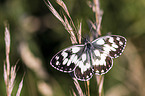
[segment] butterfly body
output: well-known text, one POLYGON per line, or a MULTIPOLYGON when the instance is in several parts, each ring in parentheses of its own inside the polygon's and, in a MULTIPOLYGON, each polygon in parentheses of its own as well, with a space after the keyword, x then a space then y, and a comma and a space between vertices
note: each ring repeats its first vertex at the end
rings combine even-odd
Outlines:
POLYGON ((92 78, 93 74, 100 75, 107 73, 112 67, 113 65, 113 58, 116 58, 121 55, 126 45, 126 40, 124 37, 117 35, 113 35, 109 36, 106 36, 100 37, 97 39, 91 42, 87 42, 83 45, 74 45, 58 52, 51 60, 50 63, 54 68, 60 71, 70 73, 70 72, 74 72, 74 76, 79 80, 84 81, 90 80, 88 79, 92 78))

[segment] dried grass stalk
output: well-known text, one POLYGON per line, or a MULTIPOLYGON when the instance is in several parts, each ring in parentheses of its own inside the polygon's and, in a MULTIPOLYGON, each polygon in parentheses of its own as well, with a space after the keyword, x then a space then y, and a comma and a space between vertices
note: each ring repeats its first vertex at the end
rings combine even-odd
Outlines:
MULTIPOLYGON (((97 27, 96 31, 97 35, 101 36, 99 35, 101 35, 101 30, 100 32, 102 18, 103 12, 100 8, 100 5, 99 0, 93 0, 92 8, 94 13, 95 13, 96 23, 97 27)), ((103 85, 104 79, 104 75, 98 75, 100 76, 96 76, 97 83, 99 88, 98 89, 99 96, 102 96, 103 85)), ((93 25, 93 24, 92 23, 92 25, 93 25)), ((94 28, 95 28, 95 27, 94 26, 94 28)))
POLYGON ((77 96, 73 89, 72 88, 73 96, 77 96))
MULTIPOLYGON (((70 37, 71 40, 74 45, 74 43, 79 43, 80 44, 81 42, 81 29, 82 31, 81 26, 82 25, 80 22, 79 28, 77 31, 76 29, 73 22, 68 10, 65 4, 62 0, 58 0, 56 1, 63 9, 71 21, 71 23, 69 23, 69 22, 65 15, 63 15, 63 19, 59 14, 54 8, 49 1, 50 0, 47 0, 47 3, 45 0, 46 5, 48 6, 50 10, 58 20, 60 20, 62 24, 63 24, 65 28, 71 36, 70 37), (78 37, 77 40, 75 34, 73 33, 76 33, 78 37), (73 27, 71 26, 72 24, 73 26, 73 27), (78 42, 77 41, 78 38, 78 40, 78 42)), ((102 14, 103 14, 102 10, 100 10, 99 0, 93 0, 92 6, 91 6, 93 10, 93 11, 95 14, 96 21, 95 24, 92 23, 93 28, 96 30, 96 34, 101 35, 101 30, 100 32, 102 18, 102 14), (97 24, 97 28, 96 26, 97 24)), ((98 76, 95 77, 97 77, 97 81, 99 88, 99 96, 101 96, 103 86, 104 76, 99 76, 100 79, 98 81, 98 76)), ((74 77, 73 80, 74 78, 74 83, 77 89, 79 96, 84 96, 83 92, 78 82, 74 77)), ((88 89, 87 94, 88 96, 90 95, 89 90, 89 81, 87 81, 87 91, 88 89)), ((73 94, 76 95, 74 91, 73 90, 73 94)), ((90 2, 89 3, 90 5, 90 2)))
POLYGON ((89 80, 88 82, 87 80, 87 95, 90 96, 90 85, 89 87, 90 83, 89 80))
POLYGON ((97 75, 96 78, 98 86, 98 90, 99 96, 104 96, 102 95, 103 85, 104 79, 104 75, 97 75))
POLYGON ((56 1, 64 10, 68 16, 70 19, 71 17, 67 8, 65 4, 62 0, 56 0, 56 1))
POLYGON ((79 44, 81 44, 81 43, 82 37, 81 39, 82 35, 81 37, 82 28, 81 30, 82 26, 82 23, 80 22, 78 30, 78 34, 77 35, 79 44))
MULTIPOLYGON (((16 64, 13 68, 13 65, 10 70, 10 62, 9 58, 10 48, 10 34, 7 23, 5 25, 5 38, 6 52, 6 64, 4 61, 4 79, 6 86, 6 88, 7 96, 11 96, 12 91, 13 89, 16 76, 16 64)), ((16 94, 19 94, 15 96, 20 96, 20 92, 22 91, 19 89, 18 88, 19 92, 18 90, 19 93, 16 94)), ((23 78, 20 84, 21 86, 21 88, 22 89, 23 78)))
POLYGON ((83 92, 76 78, 73 78, 74 82, 75 85, 78 92, 79 96, 85 96, 83 93, 83 92))
POLYGON ((100 27, 102 18, 103 12, 104 11, 100 10, 100 5, 99 0, 93 0, 93 5, 95 6, 91 6, 94 8, 92 8, 95 14, 97 27, 98 27, 96 31, 97 31, 98 35, 101 35, 100 27))
MULTIPOLYGON (((7 78, 9 78, 10 72, 10 64, 9 60, 10 46, 10 35, 8 27, 5 27, 5 39, 6 53, 6 58, 7 70, 6 74, 7 78)), ((7 80, 6 82, 8 82, 7 80)), ((6 26, 6 25, 5 24, 5 26, 6 26)), ((6 70, 5 69, 5 71, 6 71, 6 70)))
POLYGON ((20 96, 21 91, 23 86, 23 77, 19 85, 19 88, 18 88, 16 96, 20 96))
POLYGON ((73 26, 73 27, 71 25, 68 21, 65 15, 64 14, 64 19, 60 16, 58 12, 56 11, 52 5, 49 0, 45 1, 45 0, 44 1, 50 10, 56 18, 60 21, 61 21, 61 22, 64 26, 66 30, 67 30, 70 35, 71 40, 73 44, 77 44, 78 43, 76 38, 75 33, 78 33, 75 31, 74 33, 74 30, 73 29, 77 30, 76 29, 73 22, 71 18, 68 10, 65 4, 62 0, 57 0, 57 2, 64 10, 70 19, 73 26))
POLYGON ((66 29, 71 36, 70 38, 72 42, 72 44, 77 44, 77 41, 75 35, 73 31, 73 29, 69 23, 65 15, 64 16, 64 17, 66 25, 65 29, 66 29))

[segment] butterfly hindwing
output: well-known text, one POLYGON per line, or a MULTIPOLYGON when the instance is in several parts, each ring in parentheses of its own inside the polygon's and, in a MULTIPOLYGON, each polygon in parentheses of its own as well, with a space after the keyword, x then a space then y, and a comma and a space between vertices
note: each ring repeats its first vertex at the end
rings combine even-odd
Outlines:
POLYGON ((86 81, 90 79, 91 78, 92 78, 94 72, 92 68, 90 55, 89 54, 88 52, 90 51, 85 49, 81 56, 80 57, 77 63, 77 66, 74 71, 74 74, 77 79, 82 81, 86 81))
POLYGON ((84 71, 82 71, 82 68, 78 66, 77 66, 74 71, 74 74, 77 79, 82 81, 86 81, 92 78, 94 72, 93 71, 92 67, 91 67, 84 71))
POLYGON ((113 61, 111 57, 109 56, 107 56, 107 54, 100 52, 96 49, 94 51, 95 56, 94 54, 93 57, 94 55, 93 59, 92 63, 93 61, 92 65, 93 64, 94 73, 97 75, 101 75, 106 73, 111 69, 113 65, 113 61))

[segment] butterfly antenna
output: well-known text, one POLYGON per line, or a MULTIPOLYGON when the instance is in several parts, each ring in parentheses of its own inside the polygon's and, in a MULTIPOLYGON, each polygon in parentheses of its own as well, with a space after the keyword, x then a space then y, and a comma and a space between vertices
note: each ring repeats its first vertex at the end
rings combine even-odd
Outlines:
POLYGON ((97 26, 98 28, 97 24, 95 24, 90 20, 88 21, 88 25, 90 29, 89 33, 90 31, 91 35, 91 39, 90 37, 91 41, 98 38, 97 26))

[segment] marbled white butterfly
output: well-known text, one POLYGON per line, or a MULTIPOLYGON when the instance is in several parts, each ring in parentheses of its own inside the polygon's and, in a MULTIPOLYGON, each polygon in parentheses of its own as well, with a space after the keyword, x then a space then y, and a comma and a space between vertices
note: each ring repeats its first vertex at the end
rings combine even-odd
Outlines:
POLYGON ((100 75, 107 73, 112 67, 113 65, 113 58, 116 58, 120 56, 124 50, 126 43, 127 40, 123 37, 118 35, 112 35, 110 36, 106 36, 100 37, 97 39, 91 42, 88 42, 83 45, 74 45, 58 52, 51 60, 50 63, 54 68, 60 71, 70 73, 70 72, 74 72, 74 76, 79 80, 84 81, 90 80, 88 79, 92 78, 93 74, 100 75))

